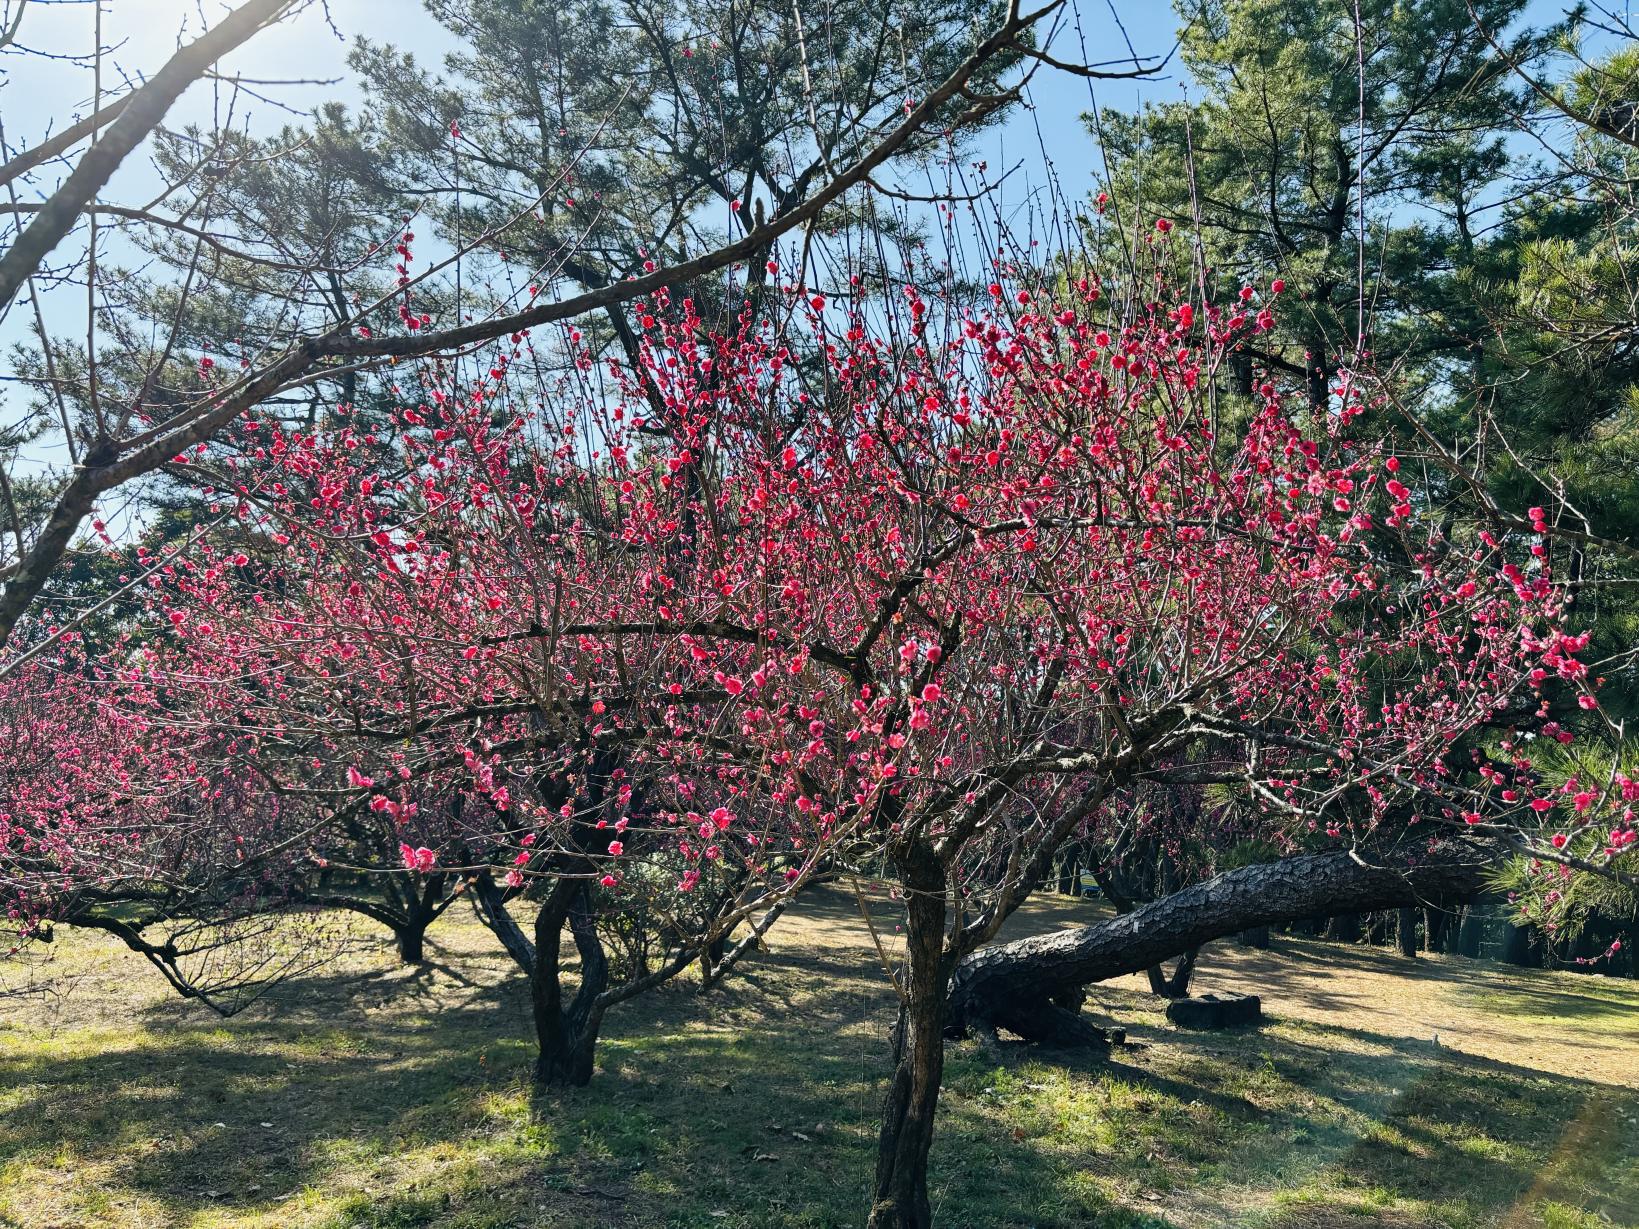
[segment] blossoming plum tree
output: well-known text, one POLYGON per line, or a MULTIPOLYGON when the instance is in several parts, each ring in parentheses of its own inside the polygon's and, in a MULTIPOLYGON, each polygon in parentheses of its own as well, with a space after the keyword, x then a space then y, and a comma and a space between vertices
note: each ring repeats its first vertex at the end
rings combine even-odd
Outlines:
POLYGON ((179 732, 169 720, 155 725, 150 697, 78 658, 72 648, 32 662, 0 681, 0 726, 8 751, 0 776, 0 896, 17 941, 49 940, 56 922, 108 932, 153 964, 177 992, 225 1015, 239 1011, 273 983, 332 958, 339 937, 334 926, 299 900, 303 812, 288 807, 260 781, 179 732))
POLYGON ((1549 865, 1617 873, 1633 827, 1614 779, 1575 813, 1601 816, 1603 842, 1555 840, 1552 797, 1519 742, 1554 684, 1598 705, 1543 561, 1513 562, 1514 541, 1431 524, 1397 457, 1354 433, 1364 395, 1345 380, 1330 411, 1293 417, 1271 382, 1236 416, 1218 402, 1219 370, 1243 337, 1269 326, 1269 303, 1104 306, 1092 279, 1046 279, 1010 269, 974 305, 907 286, 881 311, 840 307, 789 281, 785 322, 715 330, 662 289, 637 304, 639 363, 596 363, 566 328, 564 372, 547 383, 525 329, 483 356, 425 364, 401 388, 402 466, 382 473, 365 426, 291 430, 250 419, 206 460, 254 552, 219 544, 153 574, 147 615, 163 633, 111 667, 149 722, 255 776, 301 819, 309 858, 351 857, 376 875, 453 874, 532 978, 543 1080, 585 1080, 603 1010, 675 973, 743 918, 770 919, 800 886, 834 866, 880 858, 897 881, 907 907, 900 1018, 880 1140, 873 1225, 928 1225, 926 1172, 942 1063, 945 996, 956 964, 991 938, 1046 873, 1058 848, 1138 783, 1238 783, 1268 832, 1347 844, 1388 825, 1484 833, 1549 865), (609 978, 595 917, 622 908, 662 919, 671 941, 659 966, 609 978), (557 953, 566 926, 582 957, 581 985, 566 1006, 557 953), (541 890, 532 943, 504 907, 534 880, 541 890))

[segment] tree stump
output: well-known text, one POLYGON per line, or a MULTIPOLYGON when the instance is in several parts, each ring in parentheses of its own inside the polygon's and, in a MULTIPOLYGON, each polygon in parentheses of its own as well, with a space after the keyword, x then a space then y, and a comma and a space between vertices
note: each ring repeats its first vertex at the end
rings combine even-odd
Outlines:
POLYGON ((1260 997, 1236 993, 1219 995, 1209 994, 1176 1000, 1168 1005, 1166 1012, 1168 1020, 1183 1028, 1216 1029, 1245 1026, 1260 1023, 1262 1019, 1260 997))

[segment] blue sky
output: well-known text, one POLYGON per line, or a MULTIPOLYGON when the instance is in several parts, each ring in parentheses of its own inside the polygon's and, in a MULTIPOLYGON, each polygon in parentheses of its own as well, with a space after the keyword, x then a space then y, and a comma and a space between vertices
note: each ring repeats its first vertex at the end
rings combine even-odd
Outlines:
MULTIPOLYGON (((345 67, 347 45, 358 35, 393 43, 434 64, 449 45, 448 34, 428 16, 419 0, 329 0, 259 37, 228 60, 225 68, 259 79, 303 79, 311 83, 258 87, 278 104, 300 113, 324 98, 339 97, 356 106, 365 105, 345 67)), ((1089 107, 1089 85, 1095 83, 1099 102, 1128 109, 1145 97, 1177 96, 1178 73, 1158 81, 1094 83, 1043 68, 1030 87, 1035 116, 1019 112, 986 142, 1000 163, 1022 156, 1039 166, 1037 121, 1066 177, 1077 179, 1095 151, 1077 117, 1089 107)), ((86 69, 13 55, 0 60, 0 110, 12 148, 34 143, 56 119, 82 111, 91 96, 91 75, 86 69)), ((198 34, 195 0, 105 0, 104 37, 118 48, 105 72, 105 84, 118 80, 118 71, 153 72, 182 38, 198 34)), ((1169 4, 1136 0, 1077 0, 1089 59, 1101 60, 1127 54, 1116 13, 1139 54, 1164 55, 1171 46, 1175 17, 1169 4)), ((83 50, 91 45, 92 4, 87 0, 46 4, 35 0, 25 15, 23 44, 53 51, 83 50)), ((170 118, 207 120, 222 104, 227 92, 202 83, 187 92, 170 118)), ((246 99, 239 110, 253 129, 267 130, 296 118, 274 102, 246 99)), ((1065 59, 1080 58, 1073 8, 1053 49, 1065 59)), ((143 173, 135 166, 104 195, 110 200, 122 199, 120 188, 143 173)), ((0 0, 0 10, 18 1, 0 0)))
MULTIPOLYGON (((359 35, 394 44, 435 65, 451 45, 449 34, 414 0, 317 0, 295 18, 264 32, 223 62, 223 73, 253 79, 258 97, 240 96, 231 117, 252 132, 268 133, 295 121, 321 101, 338 97, 356 109, 368 105, 345 66, 348 48, 359 35)), ((1178 91, 1178 79, 1097 84, 1043 67, 1030 84, 1030 110, 1016 110, 1007 123, 982 135, 975 150, 993 169, 1024 163, 1004 190, 1009 195, 1043 179, 1042 145, 1051 150, 1062 185, 1073 196, 1084 195, 1092 181, 1095 147, 1079 119, 1095 96, 1103 104, 1130 108, 1141 99, 1178 91)), ((90 110, 93 90, 89 66, 32 55, 0 53, 0 121, 10 150, 25 148, 90 110)), ((179 44, 200 34, 200 15, 232 6, 218 0, 103 0, 103 42, 115 49, 103 66, 104 95, 123 92, 124 83, 156 70, 179 44)), ((1122 0, 1075 0, 1081 11, 1069 10, 1053 50, 1066 59, 1079 59, 1082 37, 1093 61, 1127 54, 1116 12, 1140 55, 1164 55, 1171 46, 1174 17, 1169 5, 1122 0)), ((32 0, 24 14, 19 44, 61 56, 90 50, 95 12, 92 0, 32 0)), ((171 109, 168 126, 226 116, 232 91, 222 83, 200 82, 171 109)), ((101 197, 113 203, 145 203, 160 186, 141 153, 128 159, 101 197)), ((52 333, 84 333, 84 291, 42 295, 52 333)), ((32 312, 16 303, 0 325, 0 347, 32 336, 32 312)), ((0 380, 0 421, 19 410, 20 390, 0 380)), ((59 177, 54 172, 20 188, 23 199, 43 199, 59 177)), ((19 0, 0 0, 0 23, 6 23, 19 0)), ((108 254, 118 260, 118 238, 109 240, 108 254)), ((435 253, 423 242, 419 258, 435 253)), ((58 255, 74 250, 71 238, 58 255)))
MULTIPOLYGON (((365 104, 344 65, 349 42, 359 35, 395 44, 435 63, 448 45, 448 35, 428 16, 419 0, 329 0, 259 37, 227 62, 226 68, 259 79, 303 79, 306 83, 262 87, 272 101, 243 100, 240 111, 253 129, 273 129, 324 98, 339 97, 356 106, 365 104)), ((1040 144, 1044 139, 1065 187, 1078 191, 1089 185, 1097 149, 1079 119, 1093 102, 1122 110, 1182 96, 1185 78, 1176 62, 1161 76, 1143 81, 1093 82, 1046 68, 1038 70, 1029 90, 1030 111, 1016 111, 1005 125, 987 134, 982 148, 997 166, 1024 159, 1025 175, 1042 170, 1040 144)), ((1069 0, 1051 50, 1062 59, 1102 61, 1126 55, 1129 43, 1141 55, 1164 56, 1172 47, 1177 18, 1171 4, 1152 0, 1069 0)), ((89 70, 22 56, 0 57, 0 114, 13 149, 37 140, 53 122, 82 111, 92 94, 89 70)), ((116 68, 152 72, 182 38, 198 35, 198 0, 104 0, 104 37, 119 47, 104 79, 117 79, 116 68)), ((22 43, 53 51, 83 50, 91 45, 92 0, 35 0, 25 15, 22 43)), ((187 93, 172 114, 171 123, 186 118, 204 120, 223 105, 226 90, 202 82, 187 93)), ((1527 11, 1532 21, 1552 21, 1565 6, 1558 0, 1535 0, 1527 11)), ((117 180, 105 197, 119 201, 122 187, 141 185, 117 180)), ((1 17, 20 0, 0 0, 1 17)), ((142 176, 138 158, 125 179, 142 176)), ((205 0, 205 10, 223 7, 222 0, 205 0)))
MULTIPOLYGON (((223 70, 270 84, 253 87, 267 98, 241 98, 236 117, 254 132, 268 132, 293 121, 323 99, 340 98, 355 107, 367 105, 345 67, 348 47, 358 35, 395 44, 434 64, 449 45, 449 37, 416 0, 330 0, 312 4, 296 18, 261 35, 227 61, 223 70)), ((1177 61, 1158 77, 1142 80, 1093 82, 1045 67, 1036 72, 1026 95, 1027 106, 978 139, 974 153, 988 162, 991 175, 1019 163, 1017 175, 1002 188, 1003 203, 1016 203, 1026 188, 1045 182, 1044 147, 1061 188, 1072 199, 1083 198, 1094 182, 1099 151, 1079 118, 1094 105, 1131 111, 1144 102, 1180 98, 1186 82, 1177 61)), ((1063 60, 1099 62, 1129 54, 1163 57, 1172 49, 1177 17, 1170 4, 1148 0, 1070 0, 1049 50, 1063 60)), ((70 117, 87 113, 92 79, 86 67, 30 56, 0 55, 0 117, 11 149, 29 146, 70 117)), ((220 12, 223 0, 103 0, 104 40, 117 48, 104 70, 105 90, 119 89, 121 70, 152 73, 181 41, 198 36, 200 7, 220 12)), ((85 51, 92 43, 93 0, 35 0, 26 11, 20 43, 51 52, 85 51)), ((209 120, 227 105, 228 87, 201 81, 172 110, 168 124, 209 120)), ((112 202, 143 202, 154 190, 153 174, 141 156, 131 158, 102 196, 112 202)), ((45 296, 49 327, 56 334, 84 331, 84 291, 45 296)), ((16 304, 0 326, 0 345, 27 337, 28 308, 16 304)), ((20 411, 20 389, 0 380, 0 422, 20 411)), ((1552 21, 1563 5, 1537 0, 1528 14, 1533 21, 1552 21)), ((7 20, 18 0, 0 0, 0 20, 7 20)), ((52 185, 49 175, 31 190, 36 199, 52 185)), ((48 450, 37 461, 61 460, 48 450)))

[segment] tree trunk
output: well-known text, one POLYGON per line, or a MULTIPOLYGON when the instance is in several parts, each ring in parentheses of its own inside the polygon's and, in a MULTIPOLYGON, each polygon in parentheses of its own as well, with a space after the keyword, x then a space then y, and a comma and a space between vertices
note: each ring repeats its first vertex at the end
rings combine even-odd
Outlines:
POLYGON ((1430 904, 1424 909, 1425 947, 1429 952, 1446 953, 1450 918, 1448 910, 1436 904, 1430 904))
POLYGON ((395 928, 395 934, 399 959, 405 963, 417 964, 424 961, 425 924, 418 925, 413 923, 395 928))
POLYGON ((1397 912, 1397 941, 1400 955, 1410 958, 1416 958, 1418 949, 1416 929, 1417 921, 1417 909, 1412 906, 1402 906, 1397 912))
POLYGON ((583 881, 562 879, 536 917, 535 973, 530 982, 539 1050, 535 1073, 537 1084, 583 1086, 591 1080, 595 1046, 605 1009, 598 999, 608 984, 608 962, 595 926, 588 889, 583 881), (581 962, 580 984, 570 1004, 563 1006, 560 963, 560 934, 567 920, 581 962))
POLYGON ((1180 957, 1172 975, 1168 977, 1162 964, 1152 965, 1146 970, 1152 994, 1171 999, 1187 997, 1189 984, 1198 958, 1198 949, 1192 948, 1180 957))
POLYGON ((1317 332, 1308 339, 1309 353, 1306 362, 1308 393, 1311 408, 1318 413, 1326 412, 1330 403, 1330 386, 1329 373, 1326 366, 1327 344, 1324 334, 1317 332))
POLYGON ((1405 854, 1387 855, 1379 865, 1369 865, 1350 852, 1307 855, 1235 870, 1092 926, 1050 933, 981 949, 960 962, 952 976, 946 1015, 947 1032, 959 1036, 974 1027, 1002 1027, 1026 1035, 1012 1021, 1016 1016, 1028 1023, 1037 1016, 1040 1004, 1077 987, 1144 969, 1207 942, 1251 928, 1312 916, 1320 908, 1341 906, 1349 911, 1397 907, 1436 895, 1459 897, 1479 891, 1484 873, 1503 853, 1482 845, 1454 842, 1413 859, 1405 854))
POLYGON ((540 1085, 566 1087, 583 1087, 590 1083, 593 1074, 597 1031, 595 1027, 575 1029, 564 1027, 542 1029, 541 1025, 547 1017, 537 1019, 538 1054, 533 1073, 535 1082, 540 1085))
POLYGON ((1358 913, 1350 912, 1332 916, 1327 936, 1334 941, 1351 944, 1358 943, 1361 937, 1361 919, 1358 913))
POLYGON ((1508 923, 1505 933, 1502 955, 1503 962, 1523 967, 1536 967, 1540 962, 1530 942, 1530 932, 1529 928, 1508 923))
POLYGON ((590 1082, 601 1021, 608 1005, 602 996, 608 981, 608 963, 596 930, 586 883, 579 878, 559 877, 536 913, 533 942, 524 934, 505 908, 505 896, 489 875, 474 878, 471 896, 480 916, 528 978, 538 1052, 533 1074, 537 1084, 580 1087, 590 1082), (581 983, 572 1001, 565 1007, 561 978, 561 933, 567 922, 581 960, 581 983))
POLYGON ((1241 932, 1239 937, 1241 942, 1247 946, 1259 950, 1267 950, 1270 946, 1270 927, 1265 925, 1247 929, 1241 932))
POLYGON ((716 979, 716 970, 723 960, 728 950, 728 939, 726 935, 720 935, 707 944, 700 954, 699 961, 702 978, 702 988, 708 988, 716 979))
POLYGON ((901 880, 907 891, 907 956, 901 975, 903 1003, 894 1037, 895 1066, 883 1104, 873 1204, 868 1218, 868 1229, 930 1229, 932 1219, 927 1190, 927 1169, 943 1062, 943 1017, 948 976, 943 949, 946 914, 946 881, 943 867, 929 846, 918 843, 898 858, 901 880))
POLYGON ((1368 911, 1365 917, 1365 943, 1370 946, 1379 946, 1385 941, 1387 927, 1385 915, 1378 911, 1368 911))
POLYGON ((447 876, 440 872, 433 872, 408 883, 389 878, 384 889, 390 909, 390 924, 395 936, 398 954, 404 963, 422 963, 425 958, 425 933, 449 902, 447 876))
POLYGON ((1477 904, 1470 904, 1464 911, 1460 924, 1457 943, 1460 954, 1470 958, 1477 958, 1481 955, 1485 919, 1477 904))

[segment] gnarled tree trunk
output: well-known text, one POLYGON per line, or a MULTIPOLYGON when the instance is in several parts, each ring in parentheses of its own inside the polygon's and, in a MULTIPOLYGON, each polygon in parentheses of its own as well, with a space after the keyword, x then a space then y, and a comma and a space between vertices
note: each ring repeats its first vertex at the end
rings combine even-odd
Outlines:
POLYGON ((949 969, 945 966, 946 878, 943 867, 930 847, 919 843, 899 857, 899 870, 907 895, 907 957, 901 974, 902 1008, 894 1035, 894 1069, 883 1104, 873 1205, 868 1218, 869 1229, 927 1229, 933 1224, 927 1193, 927 1169, 943 1063, 943 1018, 949 969))
POLYGON ((422 963, 425 958, 425 936, 428 929, 453 899, 447 892, 449 876, 435 872, 421 877, 417 882, 399 885, 389 881, 388 894, 398 918, 392 925, 400 958, 404 963, 422 963))
POLYGON ((608 961, 597 933, 584 881, 564 879, 558 882, 546 906, 536 915, 535 970, 530 982, 539 1050, 535 1068, 535 1081, 540 1084, 583 1086, 592 1078, 594 1052, 605 1010, 600 998, 608 983, 608 961), (567 1006, 563 1001, 560 962, 560 934, 566 920, 581 960, 579 987, 567 1006))
POLYGON ((480 875, 473 880, 473 899, 480 916, 528 977, 533 1017, 539 1050, 533 1074, 539 1084, 581 1086, 590 1082, 599 1030, 608 1005, 603 994, 608 982, 608 962, 594 924, 585 881, 567 876, 559 878, 536 914, 532 943, 505 909, 505 895, 489 875, 480 875), (581 981, 573 998, 565 1005, 561 977, 561 933, 567 923, 581 960, 581 981))
POLYGON ((946 1035, 961 1035, 973 1028, 1004 1027, 1029 1038, 1051 1000, 1085 985, 1148 968, 1179 953, 1250 928, 1306 918, 1325 908, 1359 911, 1394 908, 1431 898, 1460 899, 1481 891, 1483 873, 1501 854, 1491 847, 1455 841, 1419 855, 1391 854, 1374 864, 1347 851, 1296 857, 1234 870, 1092 926, 1042 935, 981 949, 961 961, 953 974, 946 1010, 946 1035))

